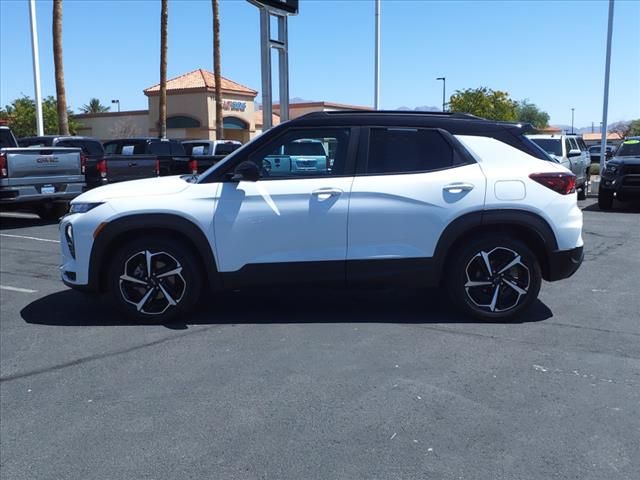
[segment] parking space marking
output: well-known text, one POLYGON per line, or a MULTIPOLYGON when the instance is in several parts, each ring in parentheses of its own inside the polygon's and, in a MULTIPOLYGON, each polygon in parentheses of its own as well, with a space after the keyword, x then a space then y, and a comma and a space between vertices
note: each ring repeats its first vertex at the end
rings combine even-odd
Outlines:
POLYGON ((54 243, 60 243, 60 241, 58 240, 45 239, 36 237, 28 236, 16 235, 0 233, 0 236, 5 237, 13 238, 26 239, 45 242, 54 243))
POLYGON ((38 291, 36 290, 23 288, 15 287, 10 286, 0 285, 0 290, 4 290, 17 292, 26 293, 37 293, 38 291))

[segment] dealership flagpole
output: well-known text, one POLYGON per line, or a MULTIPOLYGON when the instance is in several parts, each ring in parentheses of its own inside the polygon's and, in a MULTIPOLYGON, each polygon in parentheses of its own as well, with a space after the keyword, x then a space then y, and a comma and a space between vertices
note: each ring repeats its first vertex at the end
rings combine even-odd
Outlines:
POLYGON ((600 166, 600 175, 604 170, 606 151, 607 132, 608 130, 607 125, 608 103, 609 87, 610 67, 611 51, 614 5, 614 0, 609 0, 608 28, 607 39, 605 70, 604 95, 603 110, 603 118, 601 132, 600 166))
POLYGON ((374 109, 379 110, 380 94, 380 18, 381 0, 375 0, 375 60, 374 93, 374 109))
POLYGON ((36 11, 36 5, 35 0, 30 0, 29 5, 31 32, 32 53, 35 96, 37 133, 40 136, 44 135, 41 90, 39 56, 36 11))

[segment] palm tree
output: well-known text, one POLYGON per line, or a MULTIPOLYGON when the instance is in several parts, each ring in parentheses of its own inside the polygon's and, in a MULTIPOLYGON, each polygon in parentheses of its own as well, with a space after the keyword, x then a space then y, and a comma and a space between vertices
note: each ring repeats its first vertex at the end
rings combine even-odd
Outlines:
POLYGON ((168 0, 162 0, 161 5, 161 47, 160 70, 160 86, 159 109, 159 134, 160 138, 166 138, 166 123, 167 119, 166 98, 167 65, 167 35, 168 13, 168 0))
POLYGON ((66 93, 64 83, 63 55, 62 48, 62 0, 54 0, 53 5, 53 23, 52 27, 53 35, 53 41, 55 76, 57 103, 57 109, 59 133, 63 135, 69 135, 69 131, 67 111, 66 93))
POLYGON ((212 0, 213 24, 214 77, 215 85, 215 103, 216 109, 215 113, 216 123, 216 139, 223 139, 223 125, 222 102, 221 84, 220 45, 220 38, 219 5, 219 0, 212 0))
POLYGON ((83 113, 102 113, 110 111, 110 107, 101 104, 100 100, 97 98, 91 98, 88 104, 83 105, 80 109, 83 113))

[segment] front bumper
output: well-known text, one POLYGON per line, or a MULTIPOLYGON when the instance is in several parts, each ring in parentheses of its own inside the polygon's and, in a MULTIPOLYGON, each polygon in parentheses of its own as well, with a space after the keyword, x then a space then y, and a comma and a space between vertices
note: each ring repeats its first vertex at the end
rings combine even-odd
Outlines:
POLYGON ((565 250, 552 252, 549 256, 548 275, 544 280, 553 281, 567 278, 573 275, 581 265, 584 257, 583 247, 582 246, 569 250, 565 250))

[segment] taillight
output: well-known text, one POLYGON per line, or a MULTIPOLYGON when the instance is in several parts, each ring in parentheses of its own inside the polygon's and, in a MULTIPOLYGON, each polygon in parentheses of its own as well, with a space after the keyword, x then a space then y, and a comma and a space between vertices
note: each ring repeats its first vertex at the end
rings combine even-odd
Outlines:
POLYGON ((7 165, 7 159, 6 154, 2 153, 0 153, 0 178, 3 178, 8 176, 7 165))
POLYGON ((86 173, 86 157, 82 152, 80 155, 81 173, 84 174, 86 173))
POLYGON ((534 173, 529 175, 530 178, 540 184, 560 194, 565 195, 571 194, 575 192, 576 178, 574 174, 567 172, 560 173, 534 173))
POLYGON ((196 159, 191 159, 188 163, 188 167, 192 174, 195 175, 198 173, 198 163, 196 159))
POLYGON ((107 176, 108 169, 107 168, 107 163, 106 159, 102 159, 97 162, 96 167, 96 168, 99 173, 101 178, 106 178, 107 176))
POLYGON ((158 158, 155 163, 155 174, 158 176, 160 176, 160 162, 158 158))

